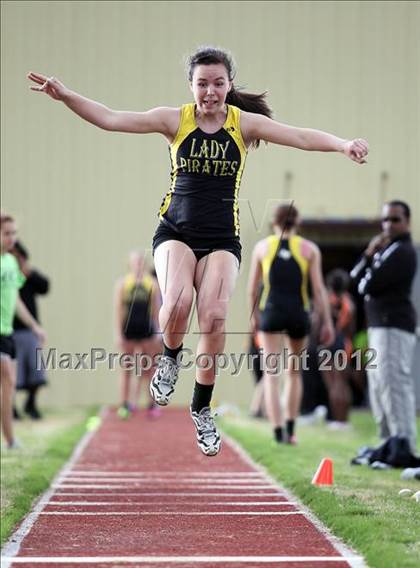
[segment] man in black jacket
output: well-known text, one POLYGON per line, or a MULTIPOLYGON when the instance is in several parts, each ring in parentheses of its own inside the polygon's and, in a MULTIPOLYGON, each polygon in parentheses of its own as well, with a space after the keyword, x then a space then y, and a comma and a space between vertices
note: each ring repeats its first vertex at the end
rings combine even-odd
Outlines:
POLYGON ((369 347, 375 350, 376 356, 368 372, 369 394, 372 411, 379 428, 380 437, 385 440, 391 436, 402 436, 407 438, 412 452, 416 452, 416 421, 414 380, 411 372, 415 343, 416 313, 410 299, 412 283, 416 272, 416 256, 410 234, 410 207, 404 202, 395 200, 385 204, 382 213, 383 233, 372 239, 362 257, 351 272, 351 276, 358 284, 358 293, 364 296, 368 328, 369 347))

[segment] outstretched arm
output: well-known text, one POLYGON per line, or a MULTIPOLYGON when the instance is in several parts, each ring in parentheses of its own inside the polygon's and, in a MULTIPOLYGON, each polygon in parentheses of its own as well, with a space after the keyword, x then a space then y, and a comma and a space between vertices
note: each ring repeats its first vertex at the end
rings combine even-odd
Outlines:
POLYGON ((363 139, 347 140, 339 138, 331 134, 321 131, 312 129, 295 127, 280 123, 262 115, 243 112, 241 114, 241 128, 244 139, 250 142, 257 140, 264 140, 264 141, 310 151, 341 152, 351 159, 361 164, 366 162, 365 158, 369 150, 367 142, 363 139))
POLYGON ((27 77, 38 86, 31 86, 31 90, 45 93, 55 100, 61 101, 69 108, 83 119, 105 130, 135 133, 159 133, 170 139, 174 137, 178 128, 180 113, 179 109, 164 107, 157 108, 144 112, 119 111, 113 110, 102 104, 84 97, 68 88, 56 78, 52 77, 48 78, 41 74, 30 72, 27 77))

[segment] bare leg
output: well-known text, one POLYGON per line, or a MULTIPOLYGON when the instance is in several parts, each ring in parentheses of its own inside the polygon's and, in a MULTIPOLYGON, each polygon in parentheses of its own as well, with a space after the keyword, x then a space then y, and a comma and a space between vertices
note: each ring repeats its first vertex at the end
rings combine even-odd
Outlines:
POLYGON ((158 280, 162 296, 162 304, 159 314, 159 321, 165 345, 170 348, 175 349, 181 345, 186 332, 193 299, 193 283, 197 260, 192 250, 186 245, 179 241, 171 240, 163 243, 155 250, 154 261, 158 280))
POLYGON ((329 400, 333 417, 335 421, 342 422, 347 422, 351 403, 351 393, 348 381, 348 374, 347 370, 340 371, 336 369, 322 371, 323 378, 327 388, 329 400))
MULTIPOLYGON (((124 368, 120 369, 120 401, 121 407, 130 402, 130 395, 131 377, 132 371, 124 368)), ((133 355, 134 351, 134 345, 133 341, 129 340, 124 340, 122 348, 124 354, 133 355)))
POLYGON ((265 405, 268 418, 273 429, 283 427, 284 425, 284 416, 281 408, 280 389, 281 364, 276 369, 275 360, 267 357, 271 354, 274 354, 278 361, 282 361, 281 357, 282 351, 284 345, 283 341, 283 337, 281 333, 272 333, 260 332, 259 335, 263 351, 264 361, 264 375, 263 377, 265 405))
MULTIPOLYGON (((135 399, 136 405, 139 401, 141 392, 142 384, 143 383, 149 384, 157 366, 154 364, 147 368, 149 365, 147 363, 156 361, 158 355, 162 354, 162 343, 159 335, 153 335, 152 337, 144 339, 137 344, 135 351, 137 357, 146 356, 147 361, 145 357, 144 364, 139 358, 139 363, 142 363, 142 367, 138 369, 141 374, 137 378, 135 390, 135 399)), ((154 403, 154 401, 148 389, 147 388, 150 405, 154 403)))
MULTIPOLYGON (((229 302, 232 295, 238 274, 238 262, 235 256, 227 251, 219 250, 203 258, 198 263, 194 281, 197 292, 197 305, 198 321, 201 334, 197 350, 197 360, 201 355, 208 354, 213 362, 215 355, 223 352, 225 341, 225 322, 227 315, 229 302)), ((212 385, 215 381, 215 369, 213 364, 207 368, 197 368, 197 382, 206 385, 212 385)))
POLYGON ((250 406, 250 415, 257 417, 265 415, 264 392, 264 379, 262 378, 255 386, 253 395, 250 406))
POLYGON ((15 365, 11 358, 6 356, 1 356, 0 359, 1 367, 0 371, 1 379, 1 418, 2 430, 8 446, 12 444, 14 440, 12 418, 13 420, 13 398, 15 389, 16 375, 15 365))
POLYGON ((130 389, 131 375, 131 371, 127 370, 122 370, 120 376, 120 401, 122 405, 130 402, 130 389))
POLYGON ((289 338, 289 346, 288 355, 292 356, 288 360, 288 372, 285 387, 286 420, 295 420, 300 413, 300 408, 302 399, 303 389, 301 370, 301 362, 295 357, 300 355, 307 344, 307 339, 306 337, 302 339, 295 339, 289 338))

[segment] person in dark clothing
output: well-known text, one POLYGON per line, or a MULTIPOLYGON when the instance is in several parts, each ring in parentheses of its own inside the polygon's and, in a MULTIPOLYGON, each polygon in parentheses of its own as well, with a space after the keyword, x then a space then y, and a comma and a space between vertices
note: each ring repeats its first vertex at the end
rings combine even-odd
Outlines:
MULTIPOLYGON (((39 342, 35 334, 16 316, 13 323, 17 360, 17 380, 16 389, 27 391, 28 395, 24 408, 25 413, 35 420, 42 417, 37 406, 36 399, 39 388, 46 383, 45 371, 36 367, 36 350, 39 346, 39 342)), ((12 251, 18 261, 20 269, 26 278, 25 283, 19 292, 23 302, 35 320, 39 322, 36 296, 47 294, 49 290, 49 279, 29 265, 29 255, 25 247, 18 240, 12 251)), ((16 418, 21 417, 15 407, 14 414, 16 418)))
POLYGON ((351 426, 348 420, 352 401, 349 381, 350 375, 348 362, 351 361, 352 349, 352 338, 354 330, 354 316, 355 308, 348 290, 350 279, 348 273, 337 267, 326 275, 326 282, 332 318, 336 336, 333 344, 328 347, 333 357, 341 351, 345 355, 344 365, 333 365, 329 369, 326 365, 322 372, 323 379, 327 388, 332 420, 327 424, 331 429, 340 430, 347 429, 351 426))
POLYGON ((415 342, 416 313, 410 299, 411 289, 416 271, 416 256, 410 234, 410 207, 404 202, 395 200, 384 204, 382 215, 382 224, 383 232, 372 240, 361 258, 351 272, 351 276, 357 284, 359 294, 364 296, 368 328, 369 347, 376 351, 376 359, 373 363, 374 368, 368 369, 369 396, 373 415, 379 427, 380 438, 386 439, 392 436, 407 437, 411 450, 415 452, 416 444, 415 386, 411 371, 415 342))

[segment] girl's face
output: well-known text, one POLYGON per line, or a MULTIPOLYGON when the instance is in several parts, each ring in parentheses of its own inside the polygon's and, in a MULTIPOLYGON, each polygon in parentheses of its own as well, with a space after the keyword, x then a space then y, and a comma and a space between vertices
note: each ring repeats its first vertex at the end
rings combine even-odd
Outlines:
POLYGON ((2 252, 8 252, 13 249, 17 239, 17 231, 15 222, 11 221, 8 221, 4 223, 3 222, 0 233, 1 237, 1 248, 2 252))
POLYGON ((217 64, 203 65, 197 65, 194 70, 192 81, 190 85, 194 98, 198 110, 204 114, 210 116, 224 111, 226 97, 231 88, 232 84, 229 80, 228 74, 225 66, 221 63, 217 64))

